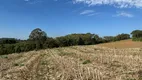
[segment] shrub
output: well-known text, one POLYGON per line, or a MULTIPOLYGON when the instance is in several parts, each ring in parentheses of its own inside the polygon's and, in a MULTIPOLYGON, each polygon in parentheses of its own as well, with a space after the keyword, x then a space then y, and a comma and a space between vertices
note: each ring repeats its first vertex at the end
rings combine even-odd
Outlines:
POLYGON ((44 44, 44 48, 50 48, 59 47, 59 45, 57 41, 55 39, 51 38, 47 38, 47 39, 44 44))
POLYGON ((14 38, 0 38, 0 44, 14 44, 18 42, 19 41, 14 38))

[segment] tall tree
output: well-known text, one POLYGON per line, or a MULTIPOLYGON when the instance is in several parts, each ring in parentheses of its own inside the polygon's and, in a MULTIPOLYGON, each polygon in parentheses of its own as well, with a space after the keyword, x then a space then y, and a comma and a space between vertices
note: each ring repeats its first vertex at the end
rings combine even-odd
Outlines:
POLYGON ((47 38, 47 34, 39 28, 35 28, 37 29, 34 29, 31 33, 29 37, 29 40, 34 40, 34 41, 38 40, 42 40, 47 38))
POLYGON ((37 51, 39 49, 41 49, 43 48, 43 44, 44 44, 47 38, 47 34, 39 28, 35 28, 37 29, 34 29, 31 33, 29 37, 29 40, 35 41, 37 51))
POLYGON ((142 38, 142 30, 135 30, 131 32, 133 38, 142 38))

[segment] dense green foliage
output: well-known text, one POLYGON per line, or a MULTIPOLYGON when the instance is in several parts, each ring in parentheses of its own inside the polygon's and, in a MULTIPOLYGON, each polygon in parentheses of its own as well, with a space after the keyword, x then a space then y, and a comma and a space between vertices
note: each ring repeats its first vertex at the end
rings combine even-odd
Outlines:
POLYGON ((14 38, 1 38, 0 40, 0 44, 14 44, 18 42, 20 40, 18 40, 14 38))
POLYGON ((1 44, 0 47, 0 54, 4 54, 17 53, 29 51, 34 50, 36 47, 35 43, 30 41, 25 41, 27 42, 22 42, 14 44, 1 44))
POLYGON ((105 43, 106 42, 117 41, 115 36, 104 36, 103 38, 105 43))
POLYGON ((102 38, 103 37, 99 37, 99 35, 95 34, 88 33, 84 34, 71 34, 64 36, 53 38, 47 37, 47 34, 43 31, 41 29, 37 28, 38 29, 34 29, 31 33, 28 40, 23 41, 21 40, 17 40, 13 38, 4 38, 0 39, 0 55, 14 53, 26 52, 27 51, 43 49, 50 48, 61 47, 77 45, 89 45, 103 43, 109 42, 122 40, 131 38, 129 34, 120 34, 116 36, 106 36, 102 38))
POLYGON ((29 36, 29 41, 30 41, 34 42, 36 46, 36 50, 44 48, 44 45, 43 45, 45 42, 47 38, 47 34, 45 32, 38 28, 37 28, 33 30, 29 36))
POLYGON ((104 42, 105 42, 118 41, 128 39, 130 39, 130 35, 129 34, 125 34, 124 33, 120 34, 116 36, 104 36, 103 40, 104 38, 104 42))
POLYGON ((59 47, 59 45, 57 41, 58 40, 56 40, 52 38, 47 38, 47 39, 44 44, 43 43, 44 48, 52 48, 59 47))
POLYGON ((131 32, 133 39, 132 37, 133 41, 142 41, 142 30, 135 30, 131 32))
POLYGON ((34 40, 32 41, 41 40, 39 41, 43 40, 46 40, 47 34, 45 32, 38 28, 34 29, 31 33, 29 37, 29 40, 34 40))
POLYGON ((128 34, 123 34, 125 33, 121 34, 120 34, 116 36, 116 40, 121 40, 130 39, 130 35, 128 34))

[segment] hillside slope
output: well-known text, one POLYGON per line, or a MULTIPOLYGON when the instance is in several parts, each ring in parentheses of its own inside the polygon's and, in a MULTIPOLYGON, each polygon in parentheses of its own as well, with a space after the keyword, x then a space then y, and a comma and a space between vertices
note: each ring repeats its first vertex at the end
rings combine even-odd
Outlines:
POLYGON ((142 78, 142 50, 138 48, 132 49, 113 49, 100 47, 92 45, 93 46, 77 46, 62 48, 49 49, 38 51, 33 51, 25 53, 18 54, 4 55, 0 57, 0 80, 137 80, 141 78, 142 78))
POLYGON ((108 43, 98 44, 98 46, 100 46, 112 48, 142 48, 142 42, 138 42, 132 41, 130 38, 129 40, 125 40, 113 42, 108 43))

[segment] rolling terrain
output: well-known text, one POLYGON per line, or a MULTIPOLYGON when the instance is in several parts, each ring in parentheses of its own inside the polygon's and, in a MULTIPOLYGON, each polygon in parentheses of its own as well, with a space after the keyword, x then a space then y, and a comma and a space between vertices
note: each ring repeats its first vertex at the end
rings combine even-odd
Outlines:
MULTIPOLYGON (((119 47, 117 48, 106 48, 109 47, 113 47, 108 45, 112 44, 114 45, 114 43, 110 43, 97 45, 83 46, 76 46, 59 48, 49 49, 37 51, 32 51, 18 54, 18 53, 8 55, 4 55, 0 56, 0 80, 141 80, 142 78, 142 49, 135 46, 132 46, 137 48, 133 48, 128 44, 128 48, 124 48, 120 46, 125 45, 129 42, 124 43, 120 45, 121 42, 121 41, 115 43, 116 47, 119 47), (118 45, 116 45, 116 44, 120 44, 118 45), (104 47, 101 46, 106 46, 104 47)), ((134 43, 130 43, 130 44, 134 44, 135 42, 134 43)), ((140 45, 139 42, 138 45, 140 45)))
POLYGON ((124 40, 113 42, 108 43, 98 44, 100 46, 112 48, 142 48, 142 42, 137 42, 133 41, 130 39, 126 40, 124 40))

